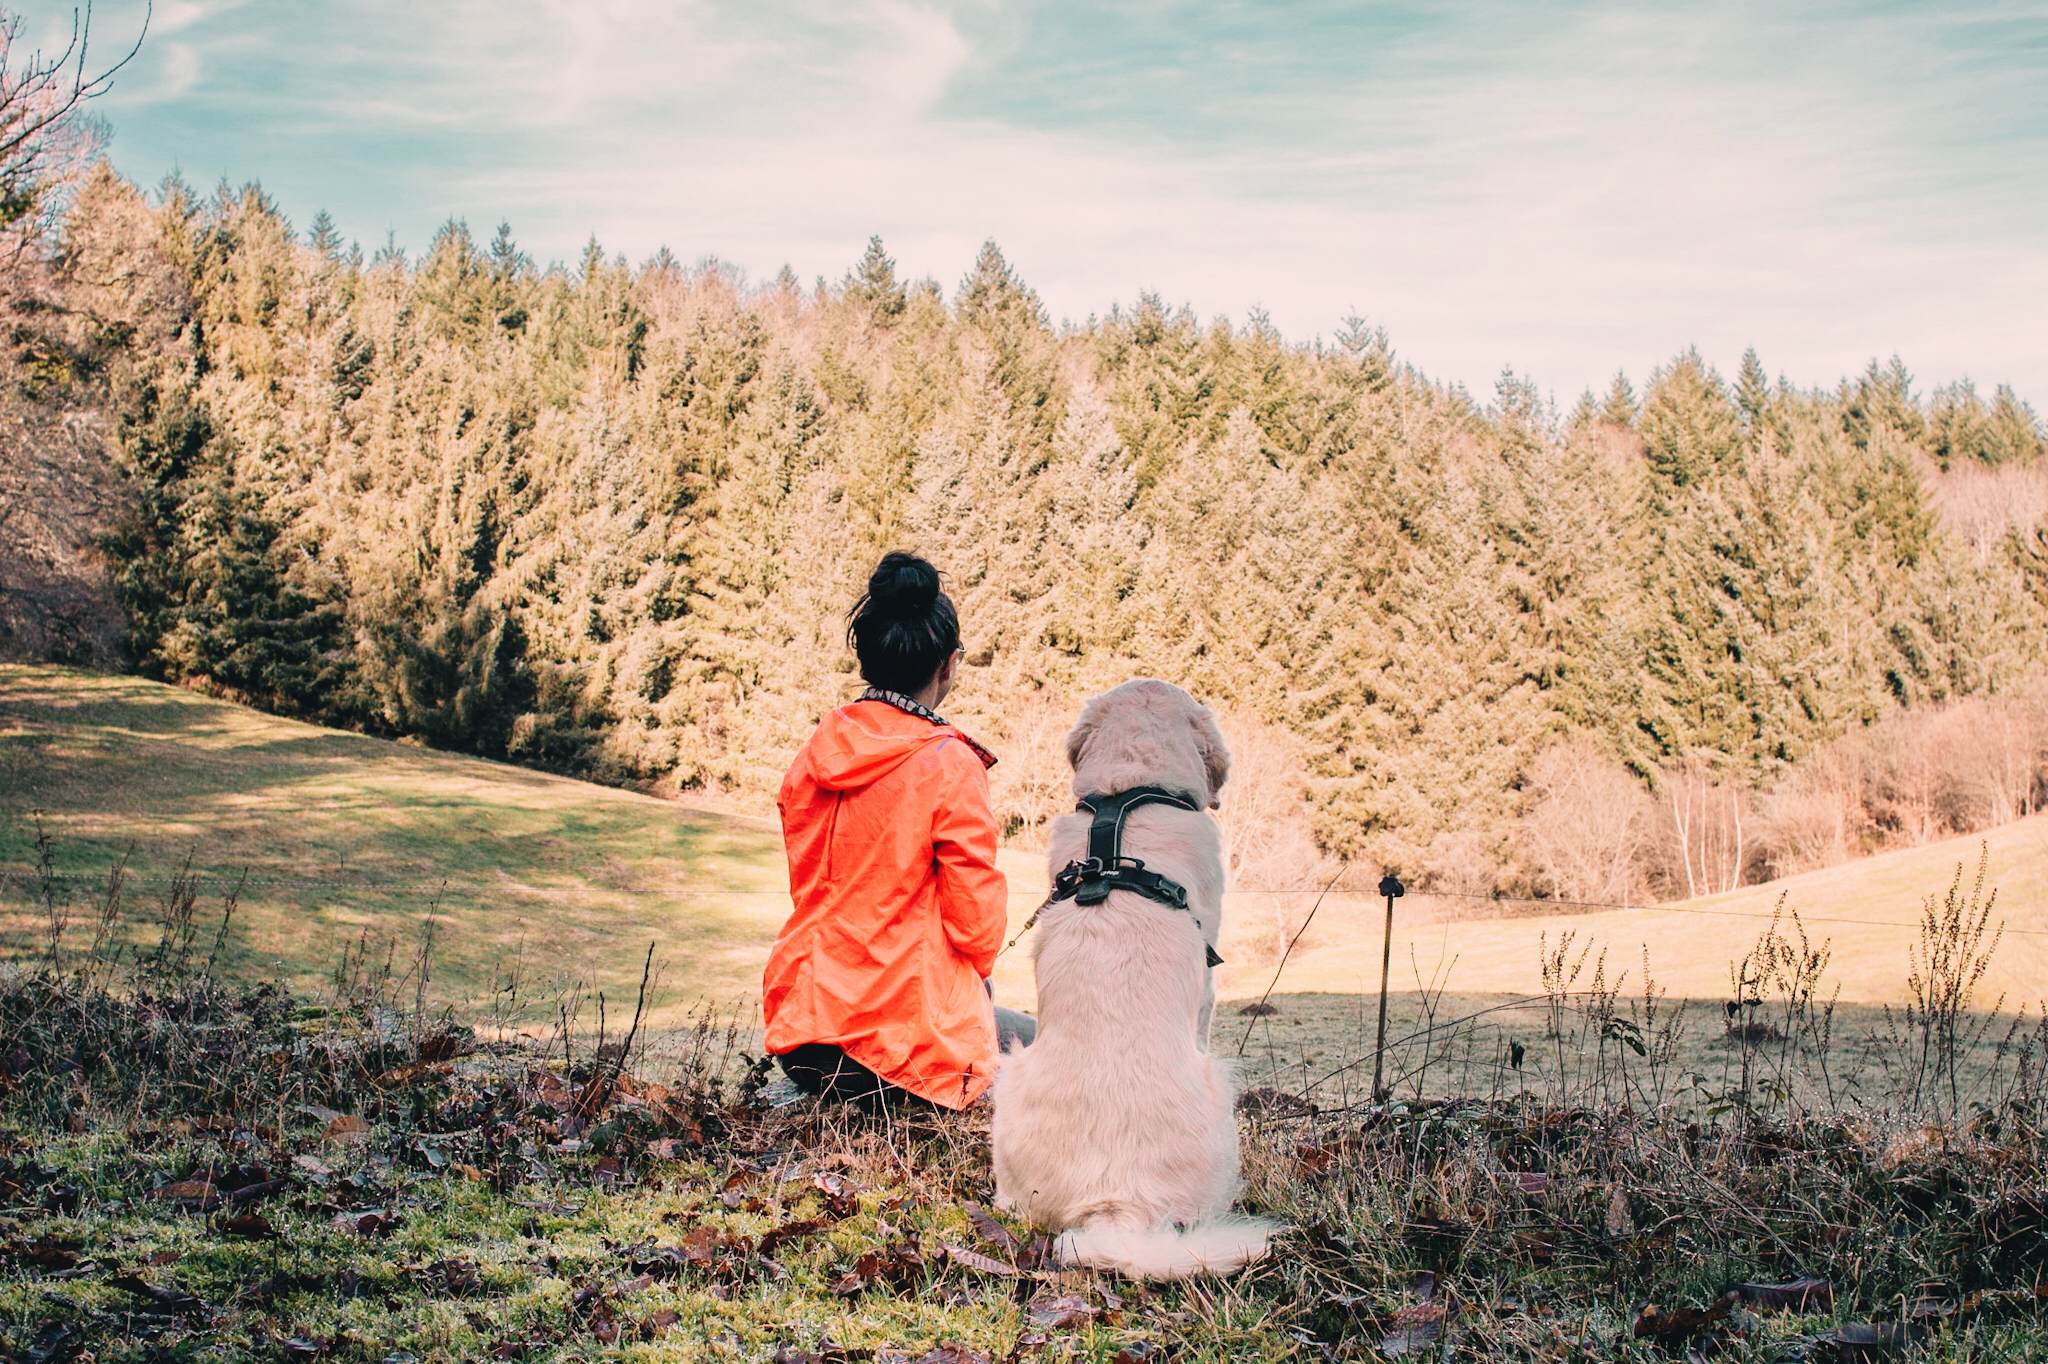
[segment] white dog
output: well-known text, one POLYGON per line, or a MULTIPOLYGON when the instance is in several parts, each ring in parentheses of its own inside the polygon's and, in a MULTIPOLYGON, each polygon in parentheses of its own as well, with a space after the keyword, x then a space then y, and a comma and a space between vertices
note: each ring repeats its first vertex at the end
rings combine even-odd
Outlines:
MULTIPOLYGON (((1183 891, 1187 907, 1177 908, 1146 891, 1121 888, 1056 901, 1043 911, 1034 948, 1040 1026, 1033 1044, 1005 1055, 994 1085, 993 1153, 998 1203, 1061 1235, 1061 1259, 1149 1278, 1232 1271, 1263 1254, 1273 1224, 1226 1216, 1238 1188, 1239 1156, 1231 1077, 1208 1046, 1214 999, 1210 959, 1221 925, 1224 872, 1219 831, 1208 815, 1229 772, 1229 755, 1211 713, 1176 685, 1144 678, 1092 699, 1067 739, 1076 795, 1086 801, 1146 787, 1178 794, 1179 802, 1129 805, 1121 825, 1122 857, 1183 891)), ((1092 814, 1065 815, 1051 826, 1050 863, 1056 874, 1089 857, 1092 814)))

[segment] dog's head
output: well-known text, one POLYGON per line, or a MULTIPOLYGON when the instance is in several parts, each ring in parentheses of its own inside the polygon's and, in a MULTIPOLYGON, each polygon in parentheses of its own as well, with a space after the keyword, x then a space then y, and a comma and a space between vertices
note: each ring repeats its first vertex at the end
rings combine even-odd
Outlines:
POLYGON ((1073 788, 1077 797, 1107 794, 1149 784, 1185 794, 1199 805, 1216 808, 1230 768, 1230 755, 1212 713, 1177 685, 1154 679, 1136 679, 1090 700, 1067 738, 1067 753, 1074 771, 1073 788))

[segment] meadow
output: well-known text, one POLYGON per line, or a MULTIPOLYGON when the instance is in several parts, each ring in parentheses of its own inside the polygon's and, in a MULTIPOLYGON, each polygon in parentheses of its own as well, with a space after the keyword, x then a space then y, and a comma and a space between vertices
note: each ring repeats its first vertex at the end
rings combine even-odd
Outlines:
MULTIPOLYGON (((22 1359, 772 1359, 784 1364, 1014 1364, 1037 1359, 1143 1364, 1169 1359, 1872 1359, 1922 1350, 1973 1360, 2038 1358, 2048 1199, 2041 1191, 2048 1033, 2009 996, 2015 935, 1991 947, 1972 860, 1981 857, 2008 922, 2038 923, 2039 821, 1692 905, 1514 918, 1514 905, 1414 895, 1401 901, 1382 1096, 1371 1091, 1380 905, 1333 891, 1280 962, 1316 897, 1234 896, 1214 1044, 1240 1067, 1247 1208, 1285 1224, 1277 1256, 1231 1281, 1146 1286, 1059 1269, 1041 1236, 993 1211, 985 1110, 860 1122, 796 1098, 755 1060, 754 974, 786 904, 774 826, 761 819, 301 724, 135 678, 13 666, 0 670, 0 843, 8 956, 0 973, 0 1351, 22 1359), (1833 941, 1829 963, 1801 950, 1779 895, 1833 941), (666 965, 645 1017, 631 1017, 648 944, 666 965), (1748 955, 1755 1004, 1728 1011, 1729 964, 1748 955), (122 914, 102 920, 112 865, 127 868, 122 914), (1911 984, 1905 944, 1946 962, 1911 984)), ((1033 854, 1006 850, 1019 929, 1044 884, 1033 854)), ((997 970, 1003 997, 1029 1003, 1029 961, 1020 944, 997 970)))
POLYGON ((690 999, 736 1000, 757 987, 760 953, 785 914, 780 842, 772 824, 490 762, 302 724, 138 678, 0 665, 0 864, 8 868, 7 933, 17 947, 47 939, 47 913, 37 902, 38 827, 47 838, 58 894, 80 908, 102 892, 110 867, 126 865, 130 900, 145 910, 186 866, 202 885, 201 917, 213 917, 244 875, 223 953, 231 971, 308 986, 331 976, 345 943, 409 957, 434 917, 433 993, 475 1005, 521 971, 537 991, 565 972, 594 988, 631 993, 648 942, 679 969, 671 984, 690 999))

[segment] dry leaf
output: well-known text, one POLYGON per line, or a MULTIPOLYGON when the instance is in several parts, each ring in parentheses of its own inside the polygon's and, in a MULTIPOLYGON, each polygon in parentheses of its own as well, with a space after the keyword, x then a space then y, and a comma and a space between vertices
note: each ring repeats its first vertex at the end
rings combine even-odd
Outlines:
POLYGON ((1606 1232, 1611 1239, 1622 1240, 1633 1234, 1635 1227, 1630 1211, 1627 1195, 1618 1183, 1612 1189, 1605 1220, 1606 1232))
POLYGON ((187 1180, 164 1185, 153 1192, 152 1197, 177 1202, 184 1208, 206 1211, 218 1205, 220 1198, 215 1186, 204 1180, 187 1180))
POLYGON ((354 1115, 340 1114, 329 1122, 323 1134, 323 1140, 340 1141, 367 1142, 371 1131, 370 1124, 362 1118, 354 1115))
POLYGON ((253 1239, 276 1239, 277 1233, 271 1223, 261 1213, 248 1213, 225 1219, 219 1226, 220 1231, 228 1235, 253 1239))
POLYGON ((1831 1283, 1824 1279, 1808 1278, 1782 1284, 1739 1283, 1733 1289, 1743 1300, 1759 1311, 1784 1310, 1790 1309, 1808 1312, 1820 1312, 1832 1305, 1833 1291, 1831 1283))
POLYGON ((974 1350, 964 1345, 952 1343, 941 1343, 916 1360, 913 1364, 992 1364, 993 1356, 986 1352, 974 1350))
POLYGON ((1034 1300, 1027 1306, 1027 1317, 1032 1326, 1041 1329, 1055 1329, 1082 1326, 1092 1321, 1097 1311, 1087 1298, 1073 1295, 1066 1295, 1054 1298, 1034 1300))
POLYGON ((1641 1310, 1632 1328, 1632 1336, 1637 1339, 1651 1338, 1667 1343, 1686 1340, 1728 1317, 1739 1295, 1731 1290, 1707 1308, 1682 1308, 1666 1311, 1653 1304, 1646 1304, 1641 1310))
POLYGON ((963 1202, 961 1206, 977 1233, 985 1241, 1014 1256, 1019 1246, 1011 1232, 991 1215, 986 1209, 973 1202, 963 1202))
POLYGON ((1413 1286, 1418 1302, 1397 1311, 1391 1319, 1392 1330, 1380 1341, 1379 1349, 1385 1356, 1396 1357, 1425 1349, 1439 1339, 1447 1313, 1447 1306, 1434 1302, 1435 1276, 1429 1273, 1418 1274, 1413 1286))
POLYGON ((941 1242, 941 1250, 954 1262, 981 1273, 1013 1277, 1019 1272, 1013 1267, 985 1255, 948 1243, 941 1242))

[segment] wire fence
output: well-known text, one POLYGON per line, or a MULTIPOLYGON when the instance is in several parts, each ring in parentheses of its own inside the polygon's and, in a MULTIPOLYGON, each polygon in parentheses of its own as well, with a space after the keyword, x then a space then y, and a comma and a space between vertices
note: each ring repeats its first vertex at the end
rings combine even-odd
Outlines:
MULTIPOLYGON (((208 893, 259 888, 293 891, 343 891, 397 894, 433 894, 498 893, 520 889, 536 891, 584 890, 603 894, 674 899, 715 899, 764 896, 789 900, 788 889, 743 887, 624 887, 582 882, 566 885, 538 885, 506 873, 493 882, 445 878, 414 880, 261 878, 202 871, 184 877, 123 873, 123 884, 167 886, 177 882, 208 893)), ((1773 917, 1774 910, 1709 908, 1675 904, 1597 902, 1435 890, 1409 890, 1409 899, 1457 900, 1482 904, 1532 906, 1542 913, 1605 912, 1642 912, 1763 920, 1773 917)), ((0 884, 19 888, 45 879, 66 884, 104 884, 109 872, 44 872, 32 865, 0 866, 0 884)), ((1893 920, 1801 914, 1803 923, 1914 929, 1921 919, 1893 920)), ((1312 895, 1315 888, 1231 887, 1229 895, 1312 895)), ((1041 900, 1043 889, 1010 889, 1011 900, 1041 900)), ((2005 926, 2006 936, 2048 936, 2048 930, 2005 926)), ((1370 890, 1339 890, 1337 896, 1377 902, 1370 890)))

